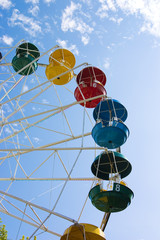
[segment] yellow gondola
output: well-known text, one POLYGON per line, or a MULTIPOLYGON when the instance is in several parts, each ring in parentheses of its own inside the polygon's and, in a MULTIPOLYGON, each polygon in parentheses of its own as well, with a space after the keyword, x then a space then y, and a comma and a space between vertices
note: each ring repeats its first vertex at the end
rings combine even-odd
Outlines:
POLYGON ((75 224, 66 229, 63 235, 60 240, 84 240, 84 239, 88 240, 92 239, 93 240, 105 240, 105 235, 103 231, 99 228, 93 225, 89 224, 83 224, 85 223, 77 224, 79 223, 75 224))
POLYGON ((58 85, 63 85, 68 83, 73 77, 73 73, 72 72, 64 73, 69 70, 66 67, 62 66, 55 66, 51 63, 48 65, 47 65, 45 73, 48 79, 49 80, 55 84, 58 85), (63 74, 62 76, 55 78, 57 76, 61 74, 63 74), (56 79, 53 79, 54 78, 56 79))
POLYGON ((61 48, 63 49, 58 49, 51 54, 49 58, 49 63, 52 63, 57 66, 57 65, 61 65, 62 64, 71 69, 72 68, 75 66, 76 61, 74 55, 69 50, 65 49, 61 48))

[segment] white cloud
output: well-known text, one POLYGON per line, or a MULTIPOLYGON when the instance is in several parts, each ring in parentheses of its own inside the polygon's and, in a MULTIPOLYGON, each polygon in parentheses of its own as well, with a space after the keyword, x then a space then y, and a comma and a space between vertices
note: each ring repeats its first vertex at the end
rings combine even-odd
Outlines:
POLYGON ((28 12, 32 14, 33 16, 37 16, 39 11, 39 6, 37 5, 34 6, 29 8, 28 12))
POLYGON ((5 104, 5 109, 7 113, 11 113, 12 111, 12 110, 9 105, 10 104, 5 104))
POLYGON ((89 5, 93 3, 91 1, 93 0, 80 0, 83 2, 89 5))
POLYGON ((123 40, 124 39, 130 40, 133 39, 133 36, 123 36, 123 40))
POLYGON ((83 35, 81 38, 81 39, 85 46, 86 45, 88 44, 90 39, 88 35, 86 34, 87 35, 83 35))
POLYGON ((103 18, 108 17, 108 12, 109 10, 114 11, 116 11, 116 7, 114 1, 115 0, 99 0, 99 2, 101 5, 98 9, 96 13, 100 18, 103 18))
MULTIPOLYGON (((127 13, 131 14, 138 13, 139 10, 141 9, 145 9, 145 5, 147 4, 147 6, 149 2, 151 1, 149 0, 132 0, 134 1, 130 0, 116 0, 117 6, 121 8, 121 9, 127 13)), ((155 0, 151 0, 153 3, 154 1, 155 0)))
POLYGON ((143 17, 144 21, 140 30, 142 32, 146 31, 158 37, 160 37, 160 1, 158 0, 133 0, 135 1, 129 0, 117 0, 117 4, 122 10, 128 14, 136 14, 136 16, 139 15, 143 17))
POLYGON ((68 41, 57 39, 56 42, 63 48, 67 49, 71 51, 76 55, 79 55, 79 52, 76 45, 72 44, 69 46, 68 45, 68 41))
POLYGON ((0 118, 2 118, 4 116, 5 112, 3 109, 0 109, 0 118))
POLYGON ((42 99, 42 103, 45 104, 49 104, 48 100, 46 99, 42 99))
POLYGON ((110 66, 109 58, 106 58, 104 62, 104 68, 108 70, 110 66))
POLYGON ((11 134, 12 133, 10 129, 7 127, 5 127, 5 131, 7 134, 11 134))
POLYGON ((25 92, 29 90, 28 86, 26 85, 25 84, 22 90, 22 92, 25 92))
POLYGON ((113 11, 116 11, 116 7, 114 1, 115 0, 107 0, 108 8, 113 11))
POLYGON ((8 9, 12 6, 13 6, 12 2, 9 0, 0 0, 0 7, 3 9, 8 9))
POLYGON ((88 25, 83 21, 81 16, 78 15, 82 14, 84 18, 84 14, 80 11, 81 9, 81 4, 77 3, 77 4, 71 1, 71 2, 70 6, 67 6, 64 10, 62 14, 62 18, 61 27, 62 31, 67 32, 65 31, 69 31, 71 32, 76 31, 80 32, 82 36, 85 35, 83 39, 87 37, 91 32, 92 34, 93 28, 88 25))
POLYGON ((160 37, 160 2, 155 0, 156 1, 149 1, 147 5, 147 2, 146 5, 144 9, 140 9, 140 12, 143 16, 145 21, 141 29, 142 32, 146 31, 157 37, 160 37))
POLYGON ((55 2, 55 0, 44 0, 45 3, 50 4, 51 2, 55 2))
POLYGON ((120 24, 123 20, 123 18, 116 18, 112 17, 108 19, 116 23, 120 24))
POLYGON ((122 10, 128 14, 135 14, 136 16, 139 15, 143 17, 144 21, 140 30, 142 32, 146 31, 155 36, 160 37, 160 1, 158 0, 133 0, 135 1, 129 0, 117 0, 117 4, 122 10))
POLYGON ((31 35, 34 36, 36 36, 37 33, 41 33, 42 32, 41 28, 40 23, 39 21, 36 21, 32 18, 26 16, 20 13, 20 12, 18 9, 14 9, 12 14, 11 18, 9 18, 8 24, 11 26, 19 26, 31 35))
POLYGON ((15 127, 17 127, 19 125, 16 123, 11 124, 15 127))
POLYGON ((140 29, 140 32, 148 32, 153 35, 157 37, 160 37, 160 1, 158 0, 98 0, 100 4, 100 6, 97 11, 96 14, 101 18, 108 18, 109 16, 110 11, 112 11, 112 17, 109 19, 119 24, 123 20, 120 18, 118 19, 113 17, 113 12, 118 12, 118 10, 122 10, 126 15, 134 15, 137 17, 141 17, 142 21, 142 25, 140 29))
POLYGON ((0 39, 1 41, 10 46, 11 46, 14 40, 13 39, 13 38, 6 35, 3 35, 0 39))
POLYGON ((45 33, 53 31, 52 30, 52 29, 49 23, 47 22, 44 23, 45 25, 44 29, 45 33))
POLYGON ((38 4, 39 2, 39 0, 25 0, 26 3, 38 4))
POLYGON ((37 137, 33 137, 33 140, 37 143, 39 143, 40 139, 37 137))

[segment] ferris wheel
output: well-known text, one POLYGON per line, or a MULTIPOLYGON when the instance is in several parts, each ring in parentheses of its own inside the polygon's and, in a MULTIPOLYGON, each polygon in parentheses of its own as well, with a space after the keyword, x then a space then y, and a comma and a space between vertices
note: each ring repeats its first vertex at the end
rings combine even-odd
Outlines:
POLYGON ((69 50, 56 46, 44 52, 40 52, 34 44, 22 40, 13 47, 8 49, 1 49, 1 61, 0 66, 1 70, 0 93, 0 122, 1 126, 0 151, 0 212, 12 220, 7 221, 14 225, 14 220, 17 227, 16 239, 20 239, 21 233, 25 231, 25 225, 29 228, 27 235, 31 240, 35 235, 39 239, 44 236, 48 239, 54 239, 69 240, 73 239, 86 240, 92 239, 105 240, 104 231, 111 213, 122 211, 129 206, 134 195, 123 179, 129 175, 132 169, 131 162, 121 153, 120 148, 126 141, 129 135, 129 130, 124 122, 127 118, 127 109, 118 101, 108 97, 105 86, 107 79, 104 72, 100 69, 87 63, 83 63, 77 66, 75 56, 69 50))

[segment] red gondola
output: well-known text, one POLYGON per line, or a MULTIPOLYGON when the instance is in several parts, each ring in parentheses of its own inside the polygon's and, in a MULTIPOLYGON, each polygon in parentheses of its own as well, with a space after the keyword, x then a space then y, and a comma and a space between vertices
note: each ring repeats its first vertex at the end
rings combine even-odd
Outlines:
POLYGON ((104 86, 106 84, 106 80, 107 80, 105 75, 103 71, 96 67, 95 67, 89 66, 91 67, 87 67, 81 70, 77 76, 76 80, 77 82, 77 84, 85 83, 87 84, 91 83, 92 84, 94 82, 98 82, 102 84, 104 86))
MULTIPOLYGON (((102 84, 95 82, 87 84, 81 83, 75 90, 74 95, 77 101, 81 101, 82 100, 87 99, 101 95, 107 96, 105 95, 107 94, 105 89, 102 85, 102 84)), ((92 108, 96 107, 97 104, 101 101, 103 97, 99 97, 101 98, 93 99, 95 100, 86 101, 86 105, 84 101, 84 103, 79 103, 83 106, 86 106, 88 108, 92 108)))

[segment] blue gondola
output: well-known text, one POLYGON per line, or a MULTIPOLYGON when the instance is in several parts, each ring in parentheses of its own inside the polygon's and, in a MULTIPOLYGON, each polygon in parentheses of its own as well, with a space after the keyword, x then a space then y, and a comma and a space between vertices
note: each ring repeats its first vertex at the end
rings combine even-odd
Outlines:
POLYGON ((96 122, 98 120, 96 119, 101 119, 103 122, 108 121, 110 121, 116 118, 124 122, 127 118, 127 111, 125 107, 118 101, 114 99, 107 99, 105 100, 100 102, 95 108, 93 112, 93 116, 96 122))
POLYGON ((129 130, 125 124, 121 122, 113 120, 114 121, 102 123, 102 121, 101 121, 97 123, 96 124, 92 130, 92 136, 94 140, 99 146, 103 147, 107 147, 108 149, 112 149, 117 148, 124 144, 126 141, 129 135, 129 130))

